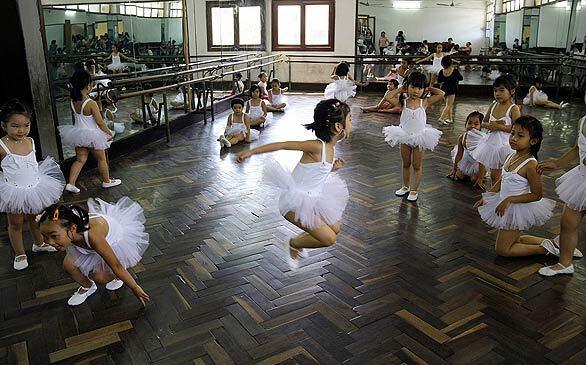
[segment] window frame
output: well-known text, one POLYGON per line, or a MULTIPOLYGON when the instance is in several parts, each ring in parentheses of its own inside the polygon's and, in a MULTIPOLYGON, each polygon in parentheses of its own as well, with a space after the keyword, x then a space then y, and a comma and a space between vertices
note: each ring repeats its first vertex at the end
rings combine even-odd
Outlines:
POLYGON ((266 13, 264 0, 254 0, 236 1, 234 0, 217 2, 219 1, 208 0, 206 3, 206 20, 207 42, 207 47, 208 51, 256 51, 266 51, 266 28, 264 20, 266 13), (261 43, 258 45, 240 45, 240 36, 239 11, 234 11, 234 45, 213 45, 212 20, 212 8, 225 8, 252 7, 254 6, 260 6, 261 36, 261 43))
POLYGON ((271 33, 272 43, 272 50, 277 51, 334 51, 335 45, 335 0, 272 0, 272 29, 271 33), (306 15, 306 11, 305 7, 308 5, 329 5, 329 26, 328 45, 305 45, 306 35, 306 25, 305 21, 306 15), (301 33, 300 37, 301 37, 300 45, 278 45, 278 7, 281 5, 297 5, 301 6, 301 22, 300 27, 301 33))

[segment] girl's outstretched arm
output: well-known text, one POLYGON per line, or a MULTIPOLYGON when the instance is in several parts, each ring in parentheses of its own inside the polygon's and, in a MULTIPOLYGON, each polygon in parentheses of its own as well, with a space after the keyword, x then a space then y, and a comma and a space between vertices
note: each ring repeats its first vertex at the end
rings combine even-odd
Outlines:
POLYGON ((282 150, 295 150, 305 152, 311 154, 317 154, 321 153, 322 147, 322 143, 317 140, 311 140, 307 141, 294 141, 280 142, 263 145, 250 150, 239 153, 237 157, 238 162, 241 162, 255 154, 260 154, 282 150))
POLYGON ((576 145, 565 153, 564 155, 557 159, 552 159, 541 163, 537 165, 537 170, 539 174, 543 174, 545 171, 558 169, 563 167, 569 163, 575 161, 579 159, 579 147, 576 145))
POLYGON ((434 55, 434 53, 431 53, 430 55, 426 57, 416 61, 416 64, 418 64, 422 62, 431 60, 434 55))
POLYGON ((429 106, 435 103, 444 99, 445 92, 440 89, 432 87, 430 87, 426 90, 432 93, 432 95, 426 99, 427 105, 428 106, 429 106))
POLYGON ((115 276, 121 280, 132 290, 134 294, 144 305, 146 301, 150 301, 149 295, 138 285, 134 279, 122 265, 113 251, 111 247, 105 239, 106 232, 102 231, 101 233, 99 228, 98 230, 89 232, 89 238, 92 247, 104 260, 112 270, 115 276))

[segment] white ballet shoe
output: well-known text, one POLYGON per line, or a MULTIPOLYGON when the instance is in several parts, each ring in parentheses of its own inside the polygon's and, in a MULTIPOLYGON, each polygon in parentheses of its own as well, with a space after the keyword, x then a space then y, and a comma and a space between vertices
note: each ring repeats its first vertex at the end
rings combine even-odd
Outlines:
POLYGON ((71 184, 66 184, 65 189, 67 191, 76 194, 80 193, 81 190, 75 186, 71 184))
POLYGON ((81 304, 84 303, 87 298, 91 295, 96 292, 97 288, 96 283, 90 280, 92 284, 90 288, 84 288, 80 286, 74 293, 70 298, 67 303, 71 306, 76 306, 81 304))
POLYGON ((110 179, 109 182, 102 182, 102 188, 111 188, 116 186, 121 185, 122 181, 119 179, 110 179))
POLYGON ((400 189, 395 192, 395 195, 398 196, 403 196, 409 193, 410 191, 410 187, 408 186, 402 186, 400 189))
MULTIPOLYGON (((583 258, 583 254, 579 249, 575 248, 573 253, 573 257, 578 258, 583 258)), ((560 246, 559 235, 553 239, 553 241, 554 245, 559 248, 560 246)))
POLYGON ((417 201, 418 197, 418 193, 415 191, 411 191, 408 196, 407 199, 409 201, 413 202, 417 201))
POLYGON ((568 274, 570 275, 574 273, 574 268, 573 264, 568 265, 570 266, 564 267, 562 265, 558 263, 558 264, 541 268, 538 272, 541 275, 550 277, 553 276, 561 274, 568 274), (561 269, 557 269, 554 267, 562 267, 561 269))
POLYGON ((36 253, 37 252, 57 252, 57 249, 54 247, 48 244, 43 242, 43 244, 39 245, 33 243, 32 247, 32 251, 36 253))
POLYGON ((231 144, 227 138, 223 135, 222 135, 219 137, 221 145, 230 148, 231 146, 231 144))
POLYGON ((556 256, 559 257, 560 252, 558 247, 556 246, 552 240, 548 239, 544 239, 540 245, 546 250, 548 254, 551 254, 556 256))
POLYGON ((29 265, 28 263, 27 256, 25 255, 19 255, 15 257, 13 264, 13 268, 18 271, 26 269, 29 265))
POLYGON ((113 280, 107 283, 105 287, 106 287, 107 290, 114 291, 120 289, 124 284, 122 280, 117 279, 113 279, 113 280))
POLYGON ((290 241, 286 241, 283 245, 286 261, 292 271, 298 269, 299 265, 299 261, 291 255, 291 250, 297 250, 290 246, 290 241))

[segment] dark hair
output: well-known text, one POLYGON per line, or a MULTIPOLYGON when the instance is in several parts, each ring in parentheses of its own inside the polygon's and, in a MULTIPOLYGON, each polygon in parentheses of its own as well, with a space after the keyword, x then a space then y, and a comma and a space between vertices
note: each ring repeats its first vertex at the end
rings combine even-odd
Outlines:
POLYGON ((507 89, 511 94, 511 95, 516 96, 515 90, 517 86, 517 83, 514 77, 510 74, 505 74, 496 78, 493 84, 493 89, 499 87, 503 87, 507 89))
POLYGON ((543 137, 543 127, 540 121, 532 116, 525 115, 518 118, 518 119, 513 122, 513 125, 518 125, 524 129, 528 131, 531 139, 536 139, 539 141, 535 144, 530 146, 530 153, 537 159, 543 137))
POLYGON ((400 87, 399 86, 399 84, 398 80, 394 79, 389 80, 390 84, 391 82, 395 87, 396 88, 400 87))
POLYGON ((480 122, 482 122, 484 118, 484 114, 478 111, 472 111, 466 118, 465 123, 467 123, 469 119, 475 117, 479 118, 480 122))
POLYGON ((253 83, 250 87, 249 93, 250 91, 250 95, 252 98, 252 93, 257 90, 259 90, 260 93, 260 87, 258 85, 254 84, 253 83))
POLYGON ((350 113, 350 109, 347 104, 336 99, 327 99, 319 102, 314 109, 314 122, 310 124, 305 124, 305 129, 312 130, 319 139, 325 142, 331 141, 332 137, 331 127, 336 123, 341 123, 345 125, 346 116, 350 113))
POLYGON ((90 59, 86 61, 85 65, 86 67, 95 66, 96 64, 94 59, 90 59))
POLYGON ((407 64, 408 66, 410 63, 410 59, 406 58, 402 58, 401 61, 401 62, 405 61, 407 64))
POLYGON ((240 106, 244 107, 244 103, 243 99, 237 98, 236 98, 232 100, 230 104, 232 109, 235 105, 242 105, 240 106))
POLYGON ((335 73, 336 76, 343 77, 348 75, 350 68, 349 64, 347 62, 343 61, 336 66, 335 73))
POLYGON ((31 117, 31 113, 30 109, 26 104, 22 103, 17 99, 13 99, 0 106, 0 123, 7 123, 10 118, 15 115, 23 115, 30 119, 31 117))
POLYGON ((85 70, 85 67, 83 62, 75 62, 73 66, 74 72, 82 71, 85 70))
POLYGON ((426 77, 423 73, 416 71, 411 73, 410 73, 408 77, 404 83, 404 85, 408 86, 410 85, 414 87, 422 88, 426 88, 428 85, 428 81, 426 77))
POLYGON ((272 83, 270 84, 276 83, 280 85, 280 80, 277 78, 273 78, 275 79, 272 79, 270 83, 272 83))
POLYGON ((38 221, 39 225, 49 220, 55 222, 63 227, 68 228, 75 223, 76 227, 76 232, 80 233, 89 230, 89 215, 87 210, 81 207, 76 205, 54 204, 47 208, 41 215, 38 221))
POLYGON ((241 79, 242 79, 243 76, 242 75, 240 72, 238 72, 234 74, 234 79, 240 80, 241 79))
POLYGON ((441 60, 441 65, 443 68, 447 68, 453 65, 453 61, 451 57, 448 55, 449 56, 444 56, 441 60))
POLYGON ((69 80, 70 94, 71 99, 75 101, 79 101, 83 98, 81 91, 86 87, 91 84, 91 76, 86 70, 80 70, 75 72, 69 80))
POLYGON ((261 70, 260 75, 259 73, 258 78, 260 78, 265 75, 266 75, 268 76, 266 72, 267 71, 261 70))

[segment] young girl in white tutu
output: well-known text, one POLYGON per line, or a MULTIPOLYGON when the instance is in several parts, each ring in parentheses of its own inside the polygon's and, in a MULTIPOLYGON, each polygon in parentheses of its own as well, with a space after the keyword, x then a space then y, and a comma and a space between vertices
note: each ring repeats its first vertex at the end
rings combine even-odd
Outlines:
POLYGON ((478 145, 487 135, 481 131, 481 123, 484 118, 483 114, 475 110, 467 116, 466 123, 466 131, 458 138, 458 142, 451 152, 453 164, 453 168, 448 177, 454 180, 463 180, 469 177, 474 185, 484 189, 485 185, 484 179, 485 171, 483 166, 471 156, 471 152, 475 150, 478 145))
POLYGON ((425 66, 426 71, 431 75, 431 81, 430 85, 434 86, 437 82, 438 73, 442 70, 442 59, 447 54, 443 52, 443 46, 441 42, 436 45, 436 51, 428 56, 422 59, 416 61, 417 64, 431 60, 432 60, 432 65, 425 66))
POLYGON ((80 70, 75 72, 70 79, 71 95, 71 107, 74 113, 75 125, 63 125, 58 127, 62 143, 67 146, 75 147, 76 161, 72 164, 67 184, 65 190, 74 193, 79 193, 80 189, 75 186, 78 177, 87 160, 90 151, 97 161, 103 188, 110 188, 121 184, 121 180, 110 178, 108 164, 105 151, 110 146, 113 136, 113 132, 109 130, 101 114, 98 104, 89 97, 92 87, 91 77, 87 71, 80 70))
POLYGON ((350 110, 346 104, 334 99, 320 101, 314 111, 314 122, 305 126, 316 134, 318 140, 280 142, 262 146, 238 154, 238 161, 241 162, 253 155, 281 150, 294 150, 303 152, 301 159, 291 174, 277 162, 273 161, 265 166, 263 179, 265 183, 280 189, 279 209, 283 217, 306 232, 289 241, 287 258, 292 268, 296 266, 298 256, 303 255, 305 249, 333 246, 340 231, 340 221, 349 197, 345 182, 333 173, 344 166, 343 160, 335 158, 335 145, 343 139, 348 137, 352 126, 350 110))
POLYGON ((250 117, 250 125, 253 126, 267 127, 271 122, 272 117, 272 113, 268 113, 267 108, 265 101, 260 98, 260 89, 258 85, 251 85, 250 89, 250 93, 251 99, 246 102, 246 112, 250 117))
POLYGON ((542 106, 555 109, 560 109, 564 108, 569 105, 569 103, 561 102, 558 104, 548 99, 548 95, 541 89, 542 85, 541 79, 537 79, 535 85, 531 86, 528 93, 523 100, 523 105, 534 106, 542 106))
POLYGON ((31 123, 31 113, 25 105, 17 101, 13 100, 0 107, 0 124, 6 135, 0 139, 0 212, 6 212, 8 217, 8 234, 15 256, 13 267, 17 270, 22 270, 28 267, 28 262, 23 243, 23 224, 27 220, 33 241, 32 252, 56 252, 53 247, 44 243, 43 237, 34 221, 34 216, 40 212, 46 207, 58 201, 62 194, 66 182, 58 164, 50 157, 37 164, 34 140, 28 136, 31 123))
POLYGON ((243 113, 244 105, 244 100, 237 98, 231 101, 231 105, 233 112, 228 117, 227 125, 224 133, 218 139, 221 147, 230 147, 242 141, 250 142, 259 139, 259 131, 250 128, 250 118, 247 114, 243 113))
POLYGON ((334 69, 334 71, 331 77, 334 81, 327 85, 323 95, 327 99, 336 99, 345 103, 350 97, 355 97, 357 86, 367 86, 368 82, 362 84, 353 80, 349 73, 350 69, 350 65, 346 62, 342 60, 334 69))
POLYGON ((418 198, 418 189, 422 175, 422 166, 424 150, 433 150, 438 143, 442 132, 432 127, 426 123, 426 109, 431 105, 443 99, 445 93, 437 88, 429 87, 425 75, 419 72, 412 72, 400 91, 408 93, 401 114, 399 126, 389 126, 382 129, 386 141, 390 146, 400 145, 401 156, 403 163, 402 171, 403 181, 403 186, 394 193, 398 196, 404 196, 408 194, 407 200, 415 202, 418 198), (411 167, 413 167, 415 178, 414 185, 410 184, 411 167))
POLYGON ((500 179, 501 169, 506 159, 513 151, 509 144, 509 135, 511 131, 513 122, 521 115, 519 107, 513 103, 513 99, 515 95, 516 82, 513 76, 509 75, 503 75, 496 79, 493 84, 494 97, 496 100, 489 108, 483 120, 482 126, 489 130, 488 137, 478 145, 478 146, 472 153, 472 157, 491 171, 491 184, 495 184, 500 179))
POLYGON ((552 276, 560 274, 574 274, 573 256, 582 257, 582 253, 576 248, 578 243, 580 225, 583 218, 586 214, 586 116, 579 121, 577 144, 560 158, 552 160, 539 164, 538 169, 539 173, 560 168, 577 159, 580 164, 556 180, 557 187, 556 191, 561 200, 565 203, 561 219, 560 230, 560 235, 552 240, 543 241, 549 248, 548 250, 559 257, 559 263, 539 269, 539 274, 546 276, 552 276))
POLYGON ((67 302, 73 306, 82 304, 92 294, 97 290, 96 283, 105 284, 108 290, 116 290, 126 284, 143 304, 150 298, 127 271, 140 261, 149 244, 149 236, 144 227, 145 218, 141 206, 127 197, 123 197, 114 205, 98 199, 88 199, 88 211, 76 205, 53 205, 45 210, 38 218, 41 231, 47 242, 59 250, 67 252, 62 266, 80 286, 67 302))
POLYGON ((483 221, 499 230, 494 247, 498 256, 527 256, 549 253, 548 248, 542 238, 526 235, 521 236, 521 231, 537 225, 542 225, 551 218, 556 202, 550 199, 542 198, 543 188, 541 178, 537 171, 537 155, 542 141, 543 127, 538 120, 530 116, 521 116, 513 124, 509 139, 511 148, 515 151, 507 157, 502 168, 502 176, 482 198, 474 206, 478 211, 483 221))
POLYGON ((286 105, 287 98, 284 94, 289 88, 281 88, 280 80, 276 78, 271 81, 271 88, 268 92, 268 99, 271 103, 273 108, 277 111, 281 112, 285 110, 286 105))

